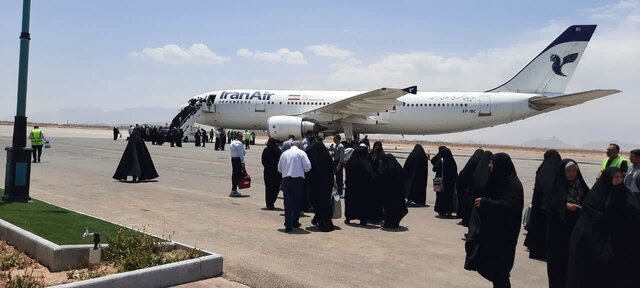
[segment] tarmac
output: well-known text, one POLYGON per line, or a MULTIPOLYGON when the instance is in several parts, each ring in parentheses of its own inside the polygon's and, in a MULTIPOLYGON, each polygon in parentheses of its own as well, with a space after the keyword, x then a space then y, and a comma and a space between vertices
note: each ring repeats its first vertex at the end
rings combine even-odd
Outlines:
MULTIPOLYGON (((330 233, 319 232, 310 223, 311 217, 300 218, 303 229, 291 234, 284 233, 283 211, 268 211, 264 209, 264 188, 260 158, 264 146, 256 145, 247 151, 246 162, 248 172, 252 178, 252 187, 241 191, 250 198, 229 198, 231 173, 229 151, 215 151, 212 143, 203 148, 186 142, 183 148, 147 144, 160 177, 155 181, 144 183, 123 183, 111 179, 126 145, 124 138, 113 141, 111 130, 43 127, 43 132, 52 142, 52 148, 44 150, 41 163, 32 163, 31 197, 112 221, 129 227, 144 228, 150 233, 167 236, 174 240, 221 254, 224 258, 224 287, 242 287, 239 283, 252 287, 491 287, 491 283, 475 272, 464 270, 465 250, 462 238, 467 229, 456 224, 459 219, 437 219, 432 208, 411 208, 398 230, 383 230, 376 226, 345 225, 341 220, 334 220, 337 230, 330 233)), ((529 259, 521 234, 511 278, 513 287, 547 287, 546 263, 529 259)), ((525 205, 530 202, 535 174, 542 157, 542 152, 523 150, 511 154, 525 189, 525 205)), ((593 183, 598 170, 599 157, 588 153, 580 157, 582 172, 589 186, 593 183)), ((463 168, 473 148, 453 149, 459 169, 463 168)), ((413 145, 386 147, 387 152, 396 154, 402 162, 413 145)), ((0 125, 0 144, 10 147, 12 127, 0 125)), ((220 287, 220 280, 196 283, 192 287, 220 287)), ((428 185, 428 202, 433 203, 436 195, 428 185)), ((281 197, 275 207, 283 208, 281 197)), ((4 179, 4 164, 0 171, 4 179)), ((429 147, 429 151, 436 151, 436 147, 429 147)), ((0 159, 6 161, 4 152, 0 159)))

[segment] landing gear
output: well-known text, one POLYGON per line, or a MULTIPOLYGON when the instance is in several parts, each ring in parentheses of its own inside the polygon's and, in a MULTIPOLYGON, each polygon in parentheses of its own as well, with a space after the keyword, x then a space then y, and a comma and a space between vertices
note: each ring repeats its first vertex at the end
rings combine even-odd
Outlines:
POLYGON ((341 122, 342 127, 346 138, 348 138, 345 140, 351 140, 355 138, 357 138, 357 133, 354 133, 353 128, 353 123, 347 122, 341 122))

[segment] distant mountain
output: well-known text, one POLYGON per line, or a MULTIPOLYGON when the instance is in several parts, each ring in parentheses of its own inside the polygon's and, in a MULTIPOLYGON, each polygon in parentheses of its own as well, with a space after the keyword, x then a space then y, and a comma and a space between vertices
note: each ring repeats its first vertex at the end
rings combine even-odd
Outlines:
POLYGON ((114 111, 105 111, 99 108, 91 107, 78 107, 74 108, 68 108, 62 109, 56 112, 38 112, 28 115, 28 121, 33 122, 67 124, 91 124, 114 125, 133 124, 137 123, 141 124, 145 123, 154 124, 167 123, 171 121, 178 111, 174 108, 160 108, 138 107, 114 111))
POLYGON ((609 141, 595 141, 586 143, 581 146, 581 148, 586 149, 600 150, 605 151, 607 147, 608 147, 610 143, 614 143, 620 146, 622 151, 629 151, 635 149, 640 149, 640 144, 634 144, 616 140, 613 140, 609 141))
POLYGON ((524 147, 545 148, 568 149, 574 148, 576 148, 575 147, 571 145, 564 142, 557 137, 553 137, 549 139, 535 139, 519 144, 524 147))

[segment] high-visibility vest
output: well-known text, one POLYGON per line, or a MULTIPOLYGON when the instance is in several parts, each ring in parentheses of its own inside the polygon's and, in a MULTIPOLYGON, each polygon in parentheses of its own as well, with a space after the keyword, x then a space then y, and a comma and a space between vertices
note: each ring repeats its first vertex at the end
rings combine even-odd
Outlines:
POLYGON ((602 171, 610 167, 620 168, 623 162, 627 162, 629 161, 625 158, 621 156, 617 156, 610 164, 611 165, 607 166, 607 162, 610 160, 607 158, 605 158, 602 163, 602 171))
POLYGON ((250 140, 251 138, 251 134, 249 132, 245 132, 243 136, 244 140, 250 140))
POLYGON ((44 141, 42 137, 42 133, 40 129, 33 129, 31 133, 32 133, 32 137, 31 142, 32 146, 40 146, 44 145, 44 141))

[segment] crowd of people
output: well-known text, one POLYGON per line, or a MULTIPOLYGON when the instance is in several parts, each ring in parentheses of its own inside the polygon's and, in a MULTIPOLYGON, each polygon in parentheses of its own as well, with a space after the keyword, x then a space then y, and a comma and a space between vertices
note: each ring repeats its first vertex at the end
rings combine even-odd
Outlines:
POLYGON ((529 220, 525 228, 528 232, 525 243, 529 250, 529 258, 547 261, 547 273, 550 287, 638 287, 640 277, 636 274, 640 269, 639 261, 640 255, 636 240, 640 238, 640 176, 640 149, 631 150, 629 160, 620 154, 620 147, 612 143, 607 149, 607 156, 602 162, 595 184, 590 188, 586 183, 578 163, 572 159, 563 159, 558 151, 550 150, 545 153, 543 162, 537 170, 529 220))
MULTIPOLYGON (((196 147, 206 147, 206 143, 214 143, 215 151, 224 151, 227 144, 231 144, 231 141, 236 138, 237 134, 243 135, 241 141, 247 150, 251 145, 255 145, 256 135, 255 131, 238 131, 226 130, 223 128, 210 129, 210 132, 202 128, 194 128, 195 130, 192 140, 196 147)), ((166 125, 142 125, 137 124, 129 126, 128 131, 129 137, 126 138, 128 141, 135 128, 140 130, 142 140, 146 142, 151 142, 152 145, 162 145, 165 143, 170 143, 171 147, 182 147, 185 136, 185 131, 177 126, 165 124, 166 125)), ((118 127, 113 127, 113 140, 115 141, 123 136, 118 127)))
MULTIPOLYGON (((381 142, 376 142, 370 150, 368 137, 359 142, 342 141, 339 135, 334 136, 332 145, 328 148, 321 138, 309 133, 300 141, 291 136, 279 146, 275 139, 269 139, 262 153, 262 163, 264 170, 266 210, 275 210, 275 202, 281 189, 284 195, 285 228, 287 232, 299 227, 300 213, 313 212, 312 224, 317 226, 320 231, 329 232, 335 229, 333 222, 333 195, 344 198, 345 208, 344 222, 348 224, 357 219, 361 225, 379 225, 383 228, 395 229, 400 227, 401 220, 408 213, 406 197, 411 197, 413 205, 426 205, 426 175, 419 177, 420 171, 426 172, 427 156, 421 146, 417 145, 404 168, 392 154, 385 153, 381 142)), ((232 150, 232 163, 243 163, 245 151, 241 146, 243 135, 238 134, 237 139, 231 143, 237 150, 232 150)), ((236 177, 232 177, 232 187, 231 198, 242 195, 237 191, 237 178, 245 173, 242 165, 235 164, 236 177)))
MULTIPOLYGON (((300 216, 307 212, 315 213, 311 222, 319 231, 328 232, 336 229, 334 207, 336 197, 344 198, 344 223, 350 226, 355 219, 363 226, 375 225, 385 229, 398 229, 402 220, 409 212, 408 207, 428 207, 426 199, 429 162, 433 167, 436 198, 434 210, 439 218, 460 218, 459 224, 469 228, 464 236, 466 256, 464 268, 478 273, 498 287, 510 287, 510 274, 514 264, 524 207, 524 191, 513 161, 508 154, 477 149, 459 172, 453 152, 445 146, 439 147, 437 154, 432 157, 417 143, 402 167, 393 154, 387 153, 379 140, 370 149, 368 137, 358 142, 343 141, 339 135, 334 136, 332 145, 327 147, 321 138, 309 132, 304 139, 298 140, 293 136, 281 143, 272 138, 268 140, 262 154, 266 209, 274 210, 279 191, 283 191, 285 216, 284 231, 288 233, 300 227, 300 216)), ((629 159, 622 156, 618 145, 610 144, 593 187, 587 186, 578 161, 562 157, 557 150, 546 150, 543 161, 537 170, 529 216, 525 224, 527 235, 524 243, 532 259, 546 261, 549 287, 637 287, 640 253, 636 243, 640 236, 640 149, 631 150, 629 159)), ((217 149, 224 150, 224 141, 230 144, 232 171, 232 191, 229 197, 244 197, 238 190, 239 182, 246 175, 245 162, 246 148, 255 141, 255 133, 219 130, 200 132, 202 144, 214 140, 217 149)), ((129 175, 136 181, 156 178, 157 173, 144 144, 145 127, 134 127, 119 166, 113 178, 124 181, 129 175)))
MULTIPOLYGON (((137 129, 143 142, 150 142, 154 145, 162 145, 167 142, 170 143, 171 147, 182 147, 183 137, 184 139, 184 133, 183 129, 165 124, 164 126, 160 125, 142 125, 136 124, 134 125, 130 125, 128 129, 128 136, 126 140, 130 139, 135 129, 137 129)), ((115 141, 123 136, 122 135, 118 127, 113 127, 113 140, 115 141)))
MULTIPOLYGON (((332 204, 333 195, 342 195, 345 201, 344 223, 349 224, 354 220, 359 220, 361 225, 378 225, 390 229, 398 228, 403 217, 407 215, 409 206, 428 207, 426 200, 429 161, 440 185, 434 209, 439 218, 460 218, 459 224, 468 227, 468 233, 464 234, 466 254, 465 269, 475 271, 493 283, 494 287, 510 287, 510 273, 513 268, 524 208, 524 191, 513 161, 508 154, 477 149, 459 172, 453 154, 449 148, 441 146, 432 158, 420 144, 416 145, 402 167, 392 154, 385 153, 382 142, 375 142, 370 150, 365 142, 347 142, 336 136, 328 149, 321 138, 309 135, 300 142, 291 137, 280 146, 270 138, 262 154, 265 184, 266 209, 273 209, 280 189, 284 193, 285 231, 289 232, 300 227, 299 218, 301 213, 313 211, 312 224, 327 232, 334 230, 332 204), (341 182, 343 170, 346 174, 344 187, 341 182)), ((596 184, 589 188, 583 178, 578 162, 571 159, 562 159, 557 151, 551 149, 545 153, 543 162, 537 172, 530 218, 525 227, 528 232, 525 243, 532 258, 547 260, 549 287, 637 287, 634 271, 640 268, 640 251, 634 241, 640 238, 640 192, 640 150, 632 150, 629 160, 619 155, 620 148, 613 143, 609 148, 596 184)), ((237 145, 241 147, 242 136, 238 135, 237 145)), ((238 166, 239 173, 243 172, 243 166, 238 166)))

